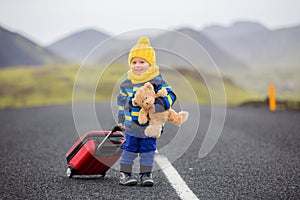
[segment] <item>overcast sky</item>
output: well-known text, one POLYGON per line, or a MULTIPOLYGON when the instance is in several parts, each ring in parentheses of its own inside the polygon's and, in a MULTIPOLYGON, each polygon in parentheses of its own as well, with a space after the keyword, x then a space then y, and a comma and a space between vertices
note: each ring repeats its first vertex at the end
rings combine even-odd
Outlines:
POLYGON ((227 26, 236 21, 242 20, 257 21, 271 29, 275 29, 289 26, 300 25, 300 0, 150 0, 146 1, 132 0, 108 0, 104 1, 98 0, 0 0, 0 25, 12 31, 18 32, 43 45, 49 44, 75 31, 82 30, 86 28, 93 28, 110 34, 115 35, 141 28, 158 28, 165 29, 186 26, 200 30, 204 27, 210 25, 215 24, 227 26))

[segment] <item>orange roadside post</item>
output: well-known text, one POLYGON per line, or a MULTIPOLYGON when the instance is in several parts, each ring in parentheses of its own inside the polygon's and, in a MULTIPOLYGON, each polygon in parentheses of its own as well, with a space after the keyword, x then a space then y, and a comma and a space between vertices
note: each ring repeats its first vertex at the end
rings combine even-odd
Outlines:
POLYGON ((269 108, 271 111, 275 111, 276 109, 276 103, 275 92, 275 88, 273 84, 270 84, 269 87, 269 108))

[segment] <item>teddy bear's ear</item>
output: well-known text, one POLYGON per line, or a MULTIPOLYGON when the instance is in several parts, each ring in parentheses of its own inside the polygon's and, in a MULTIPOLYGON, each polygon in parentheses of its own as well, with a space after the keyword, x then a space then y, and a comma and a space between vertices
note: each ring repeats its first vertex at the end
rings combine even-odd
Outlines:
POLYGON ((146 88, 153 90, 154 90, 154 88, 152 84, 149 82, 147 82, 143 85, 147 87, 146 88))
POLYGON ((134 97, 132 100, 132 105, 134 106, 138 106, 137 102, 136 101, 134 97))

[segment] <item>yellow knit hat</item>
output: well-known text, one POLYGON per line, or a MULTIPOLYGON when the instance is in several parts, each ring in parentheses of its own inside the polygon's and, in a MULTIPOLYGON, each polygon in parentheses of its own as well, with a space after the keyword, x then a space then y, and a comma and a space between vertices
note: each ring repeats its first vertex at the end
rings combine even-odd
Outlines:
POLYGON ((150 46, 150 42, 148 38, 146 37, 141 37, 138 41, 136 45, 132 47, 129 54, 128 61, 129 65, 131 64, 131 60, 136 57, 142 58, 146 60, 150 65, 151 66, 155 65, 156 61, 155 53, 154 49, 150 46))

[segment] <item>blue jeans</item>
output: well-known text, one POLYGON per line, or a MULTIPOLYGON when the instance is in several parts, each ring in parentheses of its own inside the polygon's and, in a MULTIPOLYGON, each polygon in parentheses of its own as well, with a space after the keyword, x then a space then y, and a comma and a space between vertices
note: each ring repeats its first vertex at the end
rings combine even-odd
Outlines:
POLYGON ((134 161, 138 155, 139 153, 140 157, 140 165, 143 166, 153 166, 154 162, 154 158, 156 147, 156 138, 139 138, 126 134, 126 140, 121 157, 121 161, 120 162, 121 164, 132 165, 134 164, 134 161))

